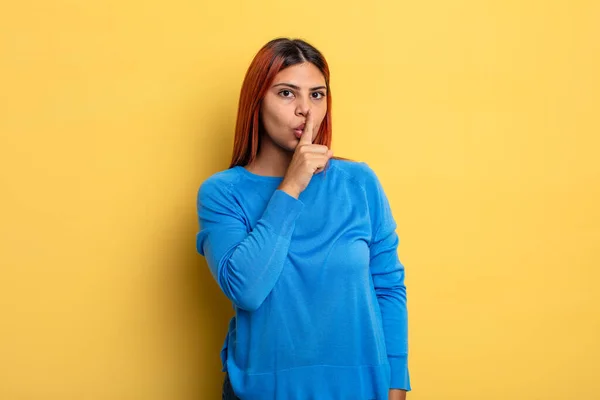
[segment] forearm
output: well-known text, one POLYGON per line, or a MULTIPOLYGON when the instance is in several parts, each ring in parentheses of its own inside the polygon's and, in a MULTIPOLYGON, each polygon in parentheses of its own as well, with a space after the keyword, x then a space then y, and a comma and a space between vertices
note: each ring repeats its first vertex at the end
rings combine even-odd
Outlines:
POLYGON ((378 295, 378 302, 380 307, 382 318, 382 323, 391 375, 390 387, 395 389, 410 390, 410 379, 408 369, 408 332, 406 294, 406 290, 402 282, 402 278, 398 276, 394 279, 392 275, 388 275, 386 280, 389 286, 385 288, 380 287, 377 289, 378 295), (396 284, 392 284, 393 280, 396 284))
POLYGON ((248 311, 254 311, 260 306, 271 291, 278 279, 282 271, 289 247, 290 239, 275 232, 269 225, 259 222, 254 230, 232 252, 230 256, 225 258, 220 269, 219 283, 225 294, 239 307, 248 311))
POLYGON ((223 292, 237 307, 249 311, 257 310, 272 290, 282 272, 297 219, 303 207, 303 203, 280 190, 274 192, 261 217, 249 228, 247 217, 235 202, 233 194, 219 186, 209 186, 200 192, 199 209, 200 232, 197 237, 197 247, 199 252, 206 257, 208 266, 223 292))

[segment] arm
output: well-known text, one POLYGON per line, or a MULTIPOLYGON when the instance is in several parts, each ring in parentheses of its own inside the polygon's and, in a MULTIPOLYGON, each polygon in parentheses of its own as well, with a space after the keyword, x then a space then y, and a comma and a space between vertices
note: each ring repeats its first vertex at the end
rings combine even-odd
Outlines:
POLYGON ((367 175, 369 179, 366 187, 373 230, 373 234, 370 246, 370 269, 378 302, 381 312, 385 340, 391 372, 390 393, 390 399, 402 398, 402 392, 411 390, 408 366, 408 326, 406 289, 404 281, 405 275, 404 267, 398 258, 397 251, 399 240, 396 230, 396 224, 388 201, 380 182, 373 172, 369 167, 367 175))
POLYGON ((196 247, 198 252, 205 257, 212 274, 225 295, 239 308, 249 311, 257 310, 269 294, 277 281, 283 268, 296 220, 303 208, 303 203, 280 190, 275 190, 262 215, 251 232, 247 226, 245 217, 239 205, 226 185, 208 180, 199 188, 197 205, 200 230, 197 235, 196 247))

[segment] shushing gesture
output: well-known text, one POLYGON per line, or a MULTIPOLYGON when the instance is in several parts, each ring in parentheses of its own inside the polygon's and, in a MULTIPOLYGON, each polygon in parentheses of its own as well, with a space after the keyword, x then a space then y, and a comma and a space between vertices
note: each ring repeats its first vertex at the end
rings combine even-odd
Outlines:
POLYGON ((284 191, 293 197, 298 198, 300 193, 305 190, 314 174, 319 173, 324 169, 328 161, 333 155, 333 151, 324 145, 313 144, 314 136, 314 122, 312 113, 308 110, 304 129, 287 170, 283 180, 278 188, 284 191))

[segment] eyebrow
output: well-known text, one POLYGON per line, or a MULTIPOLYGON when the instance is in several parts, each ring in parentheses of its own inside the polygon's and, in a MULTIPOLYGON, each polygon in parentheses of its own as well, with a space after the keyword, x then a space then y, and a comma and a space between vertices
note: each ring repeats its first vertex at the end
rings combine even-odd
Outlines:
MULTIPOLYGON (((273 86, 273 87, 280 86, 287 86, 297 90, 301 90, 299 86, 288 83, 279 83, 274 85, 273 86)), ((327 89, 327 87, 325 86, 319 86, 309 89, 312 91, 320 89, 327 89)))

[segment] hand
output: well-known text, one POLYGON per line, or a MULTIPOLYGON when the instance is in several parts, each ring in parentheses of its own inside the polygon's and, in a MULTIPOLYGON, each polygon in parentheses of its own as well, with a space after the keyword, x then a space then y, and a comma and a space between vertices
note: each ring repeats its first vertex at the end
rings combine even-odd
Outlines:
POLYGON ((283 180, 278 188, 298 199, 300 193, 305 190, 314 174, 319 173, 324 169, 328 161, 333 155, 333 151, 326 146, 313 144, 314 136, 314 123, 312 114, 309 110, 302 135, 296 148, 283 180))
POLYGON ((405 400, 406 398, 406 393, 408 393, 404 390, 398 389, 390 389, 389 392, 388 396, 388 400, 405 400))

